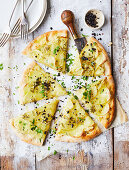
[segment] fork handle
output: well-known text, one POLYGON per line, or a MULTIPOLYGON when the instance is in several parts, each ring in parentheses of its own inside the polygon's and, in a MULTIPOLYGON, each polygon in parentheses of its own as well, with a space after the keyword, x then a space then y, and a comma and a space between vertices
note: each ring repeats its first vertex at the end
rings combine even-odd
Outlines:
POLYGON ((9 27, 12 19, 12 17, 13 15, 17 5, 19 1, 20 0, 17 0, 12 12, 12 13, 9 20, 9 27))
POLYGON ((21 0, 22 10, 22 18, 24 15, 24 0, 21 0))

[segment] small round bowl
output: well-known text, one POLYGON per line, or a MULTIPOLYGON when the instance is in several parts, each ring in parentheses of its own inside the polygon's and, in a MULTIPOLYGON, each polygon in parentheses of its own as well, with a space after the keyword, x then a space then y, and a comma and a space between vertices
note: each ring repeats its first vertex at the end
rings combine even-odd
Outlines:
POLYGON ((85 22, 88 27, 94 30, 99 29, 104 25, 105 18, 103 12, 97 9, 92 9, 88 11, 87 12, 85 16, 85 22), (92 14, 96 15, 97 27, 94 27, 90 25, 89 24, 88 22, 87 24, 86 17, 88 13, 92 13, 92 14))

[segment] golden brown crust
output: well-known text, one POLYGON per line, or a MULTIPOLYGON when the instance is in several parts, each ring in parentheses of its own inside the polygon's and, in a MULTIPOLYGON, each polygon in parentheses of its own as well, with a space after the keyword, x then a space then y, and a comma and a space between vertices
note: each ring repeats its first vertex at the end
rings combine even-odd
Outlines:
POLYGON ((40 146, 44 145, 43 144, 43 143, 42 139, 40 143, 39 139, 38 142, 36 139, 32 139, 29 135, 30 134, 26 135, 20 134, 17 130, 14 125, 14 121, 12 118, 10 121, 10 124, 12 128, 15 132, 18 137, 23 141, 29 144, 40 146))
POLYGON ((79 136, 81 137, 74 137, 63 135, 59 135, 59 134, 55 136, 55 140, 63 142, 73 142, 74 143, 75 142, 80 143, 81 142, 90 140, 94 138, 100 134, 101 132, 101 131, 97 126, 90 134, 79 136))
MULTIPOLYGON (((29 44, 23 51, 22 53, 23 55, 27 55, 32 49, 35 44, 38 44, 36 43, 39 39, 43 38, 41 39, 46 38, 47 40, 49 36, 54 36, 56 34, 60 34, 60 36, 63 36, 67 38, 67 30, 56 30, 54 31, 50 31, 41 35, 37 37, 31 42, 29 44)), ((37 49, 37 46, 36 47, 37 49)))
POLYGON ((105 64, 104 62, 103 65, 104 63, 105 75, 107 75, 107 76, 112 74, 111 69, 111 65, 110 60, 107 53, 105 49, 99 41, 92 37, 90 37, 89 41, 96 42, 99 47, 100 48, 101 48, 103 53, 106 58, 105 64))
POLYGON ((25 104, 24 101, 24 87, 26 84, 26 76, 27 78, 31 70, 35 69, 34 68, 37 64, 37 63, 33 61, 27 68, 24 72, 23 74, 22 81, 20 83, 19 93, 21 97, 20 100, 20 104, 25 104))
POLYGON ((107 115, 110 117, 106 118, 108 117, 103 118, 101 122, 105 128, 108 128, 111 124, 115 117, 115 85, 114 80, 112 75, 106 77, 107 81, 108 88, 110 89, 111 97, 109 104, 110 108, 110 112, 109 110, 110 114, 109 112, 110 115, 107 115))

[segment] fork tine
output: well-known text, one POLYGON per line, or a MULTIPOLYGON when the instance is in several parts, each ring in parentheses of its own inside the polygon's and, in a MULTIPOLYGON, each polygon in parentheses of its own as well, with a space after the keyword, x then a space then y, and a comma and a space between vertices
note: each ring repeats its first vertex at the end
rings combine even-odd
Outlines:
POLYGON ((26 23, 25 30, 25 38, 27 41, 27 33, 28 35, 27 30, 27 25, 26 23))
POLYGON ((4 33, 1 39, 0 44, 1 46, 6 36, 6 33, 4 33))
POLYGON ((19 18, 11 31, 11 33, 14 33, 15 30, 20 23, 19 20, 20 22, 20 18, 19 18))
POLYGON ((1 38, 0 41, 0 45, 1 43, 2 42, 5 35, 5 33, 4 33, 1 38))
POLYGON ((20 31, 20 24, 18 25, 17 26, 13 32, 13 34, 18 34, 20 31))
POLYGON ((28 34, 29 28, 27 23, 27 25, 27 40, 28 38, 28 34))
POLYGON ((6 43, 8 40, 10 36, 11 35, 7 34, 6 38, 3 43, 2 46, 3 47, 6 43))
POLYGON ((25 28, 25 24, 23 28, 24 28, 23 31, 24 29, 23 34, 23 38, 25 41, 25 32, 26 34, 25 30, 26 32, 25 28))
POLYGON ((9 35, 9 34, 5 34, 5 36, 3 40, 0 45, 1 45, 2 48, 6 43, 8 41, 9 35))
POLYGON ((11 32, 11 33, 15 34, 20 32, 17 31, 21 30, 18 28, 20 27, 21 19, 19 18, 13 28, 11 32))
POLYGON ((23 25, 21 23, 21 39, 23 39, 23 25))

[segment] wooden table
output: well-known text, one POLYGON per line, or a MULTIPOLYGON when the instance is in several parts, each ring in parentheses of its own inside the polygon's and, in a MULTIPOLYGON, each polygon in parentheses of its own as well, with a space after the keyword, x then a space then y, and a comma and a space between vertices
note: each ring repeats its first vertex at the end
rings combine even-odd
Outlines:
MULTIPOLYGON (((129 49, 129 29, 128 31, 129 23, 129 0, 93 0, 95 1, 87 0, 67 0, 63 1, 59 0, 48 0, 48 8, 47 13, 44 20, 38 29, 33 33, 29 36, 29 40, 25 42, 19 39, 11 39, 6 46, 2 49, 0 49, 0 55, 1 59, 0 63, 4 63, 4 69, 0 73, 1 77, 0 82, 0 106, 1 110, 0 117, 0 155, 1 153, 0 162, 0 168, 3 170, 35 170, 33 169, 42 170, 68 170, 66 169, 73 170, 75 169, 80 170, 113 170, 111 169, 120 170, 125 170, 129 169, 129 122, 123 125, 107 131, 101 135, 97 138, 88 142, 88 152, 84 154, 83 150, 78 153, 77 154, 75 150, 75 157, 74 161, 72 156, 65 157, 59 154, 51 156, 42 161, 38 162, 35 155, 34 151, 33 146, 27 144, 24 156, 20 154, 22 149, 24 153, 24 143, 19 143, 19 139, 13 140, 11 136, 15 134, 10 133, 10 127, 8 123, 8 120, 15 115, 13 108, 15 107, 14 96, 12 88, 20 79, 21 75, 17 74, 16 77, 13 74, 15 69, 9 69, 9 67, 16 65, 19 61, 20 57, 19 69, 24 70, 23 63, 25 57, 21 56, 21 52, 29 41, 41 34, 50 30, 50 26, 54 29, 59 29, 66 28, 62 23, 61 28, 58 27, 58 22, 60 22, 60 15, 63 10, 67 8, 72 10, 75 14, 76 19, 76 23, 79 27, 78 31, 82 33, 86 33, 87 28, 83 22, 85 12, 89 9, 93 8, 97 8, 102 9, 106 17, 105 26, 100 30, 95 33, 101 33, 102 41, 100 40, 108 52, 111 57, 111 60, 113 68, 113 73, 116 84, 116 94, 125 111, 129 113, 128 95, 129 97, 129 49), (113 42, 112 47, 108 46, 109 41, 113 42), (81 26, 84 30, 81 32, 81 26)), ((89 30, 88 34, 94 33, 89 30)), ((95 37, 100 38, 99 35, 95 37)))

